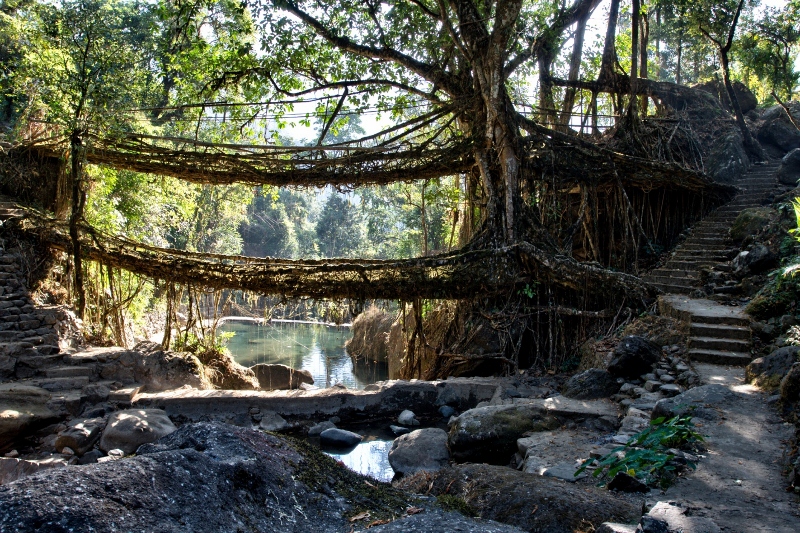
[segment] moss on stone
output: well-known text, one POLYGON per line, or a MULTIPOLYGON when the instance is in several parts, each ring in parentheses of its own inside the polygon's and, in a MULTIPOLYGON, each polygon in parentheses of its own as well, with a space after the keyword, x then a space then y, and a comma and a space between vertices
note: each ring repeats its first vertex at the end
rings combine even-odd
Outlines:
POLYGON ((403 514, 408 507, 414 503, 413 497, 393 487, 387 483, 368 478, 352 471, 304 440, 287 437, 282 437, 290 441, 295 450, 303 456, 303 461, 296 465, 296 479, 315 491, 325 493, 333 492, 342 497, 351 505, 346 514, 346 518, 368 511, 373 519, 391 519, 403 514))
POLYGON ((479 515, 477 511, 466 502, 463 498, 448 494, 441 494, 436 497, 437 502, 444 511, 455 511, 469 517, 478 517, 479 515))

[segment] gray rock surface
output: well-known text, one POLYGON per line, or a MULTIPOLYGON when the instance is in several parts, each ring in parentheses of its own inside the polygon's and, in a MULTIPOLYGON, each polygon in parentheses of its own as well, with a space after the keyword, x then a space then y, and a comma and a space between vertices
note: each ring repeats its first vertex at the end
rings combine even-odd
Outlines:
POLYGON ((13 482, 41 471, 57 467, 66 467, 68 462, 60 457, 53 457, 52 459, 39 461, 24 460, 15 458, 10 458, 0 457, 0 485, 2 485, 13 482))
POLYGON ((792 186, 797 186, 800 179, 800 148, 794 148, 782 158, 780 166, 777 175, 779 182, 785 185, 792 186))
POLYGON ((133 454, 142 444, 151 443, 173 432, 177 429, 164 411, 157 409, 131 409, 117 412, 111 415, 103 432, 100 441, 99 448, 107 452, 113 449, 121 449, 127 454, 133 454))
POLYGON ((106 423, 105 419, 101 418, 94 418, 92 419, 82 419, 71 421, 67 428, 59 433, 55 443, 55 447, 57 451, 61 451, 64 447, 68 447, 74 451, 76 455, 81 456, 91 449, 100 437, 106 423))
POLYGON ((785 346, 774 351, 767 356, 758 358, 752 361, 745 369, 745 379, 747 383, 751 383, 760 387, 770 389, 777 388, 784 376, 788 373, 792 366, 800 357, 800 347, 794 346, 785 346))
POLYGON ((100 377, 105 380, 118 381, 124 384, 140 384, 150 391, 160 391, 179 388, 185 385, 200 389, 212 388, 205 378, 202 365, 195 355, 165 351, 158 344, 150 342, 141 342, 131 350, 120 348, 91 348, 70 357, 75 364, 94 364, 100 377))
POLYGON ((717 137, 712 144, 705 165, 707 174, 716 182, 729 185, 734 183, 738 178, 744 174, 750 165, 749 159, 743 147, 741 134, 737 132, 731 132, 723 136, 717 137))
POLYGON ((401 436, 395 439, 388 454, 388 460, 394 471, 403 475, 407 475, 422 471, 437 471, 449 465, 448 434, 444 430, 436 428, 424 428, 401 436))
POLYGON ((327 420, 316 424, 309 429, 308 434, 309 437, 313 437, 318 436, 324 431, 328 429, 336 428, 336 425, 332 422, 327 420))
POLYGON ((403 410, 398 417, 397 421, 400 425, 407 426, 417 426, 421 424, 417 421, 415 413, 409 410, 403 410))
POLYGON ((32 430, 42 427, 55 420, 56 416, 47 406, 52 394, 42 388, 12 383, 0 384, 0 449, 4 448, 16 439, 23 437, 32 430))
POLYGON ((300 388, 303 383, 313 385, 314 381, 310 372, 306 370, 297 370, 285 365, 275 364, 258 364, 250 367, 258 380, 261 390, 288 390, 300 388))
MULTIPOLYGON (((761 117, 763 121, 762 125, 758 129, 757 136, 758 140, 765 144, 771 145, 786 153, 796 148, 800 148, 800 132, 792 124, 783 108, 779 105, 775 105, 764 112, 761 117)), ((800 121, 800 103, 796 102, 790 102, 789 106, 795 121, 800 121)))
POLYGON ((616 405, 602 400, 582 401, 558 396, 546 399, 520 399, 511 404, 480 407, 466 411, 456 418, 450 428, 449 445, 453 458, 458 461, 487 462, 491 464, 507 464, 510 457, 516 450, 517 440, 527 432, 537 432, 556 428, 568 421, 578 421, 588 428, 610 430, 618 426, 616 405))
POLYGON ((584 530, 587 523, 598 524, 605 522, 637 522, 640 517, 644 498, 627 495, 621 496, 592 485, 577 486, 555 479, 528 474, 505 467, 480 464, 471 464, 445 468, 431 475, 418 475, 403 479, 396 485, 400 488, 433 495, 446 494, 461 498, 477 512, 481 518, 494 520, 515 526, 527 531, 555 533, 571 533, 584 530))
POLYGON ((281 431, 289 427, 289 425, 286 420, 274 411, 262 412, 262 417, 259 424, 260 428, 266 431, 281 431))
POLYGON ((156 444, 142 446, 135 457, 74 468, 59 469, 31 476, 9 485, 0 486, 0 531, 23 533, 86 531, 164 532, 169 533, 254 531, 276 533, 345 533, 354 528, 348 517, 365 508, 376 517, 401 516, 414 501, 409 497, 383 484, 380 491, 371 489, 363 482, 367 479, 352 472, 310 447, 261 432, 222 424, 186 424, 156 444))
POLYGON ((608 370, 612 376, 635 379, 642 375, 651 371, 653 365, 657 363, 661 356, 661 348, 654 343, 640 336, 627 336, 622 339, 614 350, 614 357, 609 365, 608 370))
POLYGON ((320 441, 321 445, 325 446, 341 448, 347 448, 355 446, 363 440, 362 436, 353 432, 338 428, 332 428, 324 430, 320 434, 320 441))
POLYGON ((712 384, 693 388, 672 398, 666 398, 657 402, 652 412, 651 418, 666 417, 684 414, 692 410, 693 416, 713 420, 719 416, 715 409, 723 406, 726 402, 736 395, 726 387, 718 384, 712 384))
POLYGON ((562 394, 570 398, 590 400, 609 397, 619 391, 620 385, 612 375, 606 370, 597 368, 593 368, 572 376, 563 387, 562 394))
POLYGON ((793 364, 791 368, 781 381, 780 388, 781 401, 791 405, 800 401, 800 362, 793 364))
POLYGON ((372 533, 427 533, 438 532, 481 533, 522 533, 526 531, 513 526, 489 520, 474 519, 468 518, 459 513, 453 512, 446 513, 435 509, 426 512, 394 520, 388 524, 372 527, 367 530, 356 530, 372 533))

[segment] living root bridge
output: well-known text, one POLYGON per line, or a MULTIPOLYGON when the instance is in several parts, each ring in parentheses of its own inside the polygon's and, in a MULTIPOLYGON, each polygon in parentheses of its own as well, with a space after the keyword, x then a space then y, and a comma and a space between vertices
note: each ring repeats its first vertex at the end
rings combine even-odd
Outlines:
MULTIPOLYGON (((637 277, 578 262, 570 258, 550 254, 534 244, 523 242, 496 249, 460 251, 429 257, 401 260, 328 259, 320 260, 292 260, 193 253, 144 245, 120 237, 105 235, 83 224, 80 228, 81 246, 85 257, 103 264, 124 269, 150 278, 217 289, 236 289, 293 298, 340 299, 393 299, 407 301, 418 299, 461 299, 506 294, 529 283, 542 282, 574 294, 592 294, 600 302, 610 302, 629 296, 629 302, 644 302, 658 291, 637 277)), ((67 225, 29 210, 27 216, 15 222, 19 230, 61 250, 71 250, 71 243, 67 225)))

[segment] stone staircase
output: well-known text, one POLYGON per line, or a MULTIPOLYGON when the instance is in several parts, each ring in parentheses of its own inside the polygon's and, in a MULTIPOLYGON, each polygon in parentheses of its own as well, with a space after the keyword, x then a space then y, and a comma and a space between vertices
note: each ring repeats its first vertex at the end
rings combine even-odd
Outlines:
POLYGON ((776 163, 754 166, 736 184, 740 191, 731 202, 720 207, 692 228, 691 234, 674 252, 671 258, 661 267, 653 270, 642 278, 667 293, 659 299, 659 310, 661 314, 674 317, 689 325, 689 332, 687 357, 692 361, 722 365, 747 365, 751 360, 751 341, 750 320, 740 308, 723 305, 710 300, 690 298, 686 295, 700 289, 700 270, 730 259, 730 251, 725 241, 731 226, 739 214, 746 209, 760 206, 765 198, 777 188, 776 163))
POLYGON ((664 265, 646 274, 643 279, 668 294, 689 294, 701 287, 699 273, 702 268, 712 266, 728 259, 729 247, 725 243, 728 231, 739 214, 746 209, 759 206, 777 187, 777 164, 772 162, 768 164, 755 166, 734 184, 741 190, 731 202, 720 207, 693 227, 690 235, 682 244, 677 247, 672 256, 664 265))

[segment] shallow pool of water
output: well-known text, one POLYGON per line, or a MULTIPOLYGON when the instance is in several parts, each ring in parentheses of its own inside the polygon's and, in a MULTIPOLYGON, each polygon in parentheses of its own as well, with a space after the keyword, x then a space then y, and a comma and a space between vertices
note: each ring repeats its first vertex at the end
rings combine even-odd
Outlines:
POLYGON ((354 471, 381 481, 390 482, 394 476, 394 472, 388 461, 388 453, 392 445, 393 440, 386 440, 376 437, 367 437, 352 450, 341 451, 324 449, 323 451, 338 461, 342 462, 345 466, 354 471))
POLYGON ((218 327, 218 332, 232 332, 236 334, 228 341, 227 347, 237 362, 248 367, 258 363, 281 364, 297 369, 308 370, 313 376, 315 385, 322 388, 329 387, 337 383, 342 383, 349 388, 360 389, 371 383, 388 379, 388 370, 385 364, 360 363, 355 367, 344 347, 345 341, 351 337, 350 327, 338 327, 319 324, 274 322, 266 324, 234 322, 226 322, 218 327))

